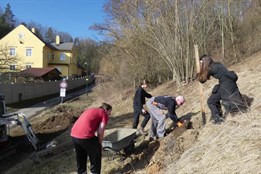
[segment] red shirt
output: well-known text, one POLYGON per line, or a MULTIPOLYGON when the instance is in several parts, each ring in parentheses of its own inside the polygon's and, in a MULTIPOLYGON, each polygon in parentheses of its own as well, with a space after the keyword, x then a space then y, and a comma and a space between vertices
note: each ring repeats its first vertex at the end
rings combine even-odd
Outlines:
POLYGON ((90 108, 92 109, 88 109, 83 112, 73 126, 71 132, 71 136, 77 138, 82 139, 91 138, 95 136, 95 133, 98 129, 101 122, 102 122, 106 125, 108 121, 109 118, 105 110, 100 108, 90 108))

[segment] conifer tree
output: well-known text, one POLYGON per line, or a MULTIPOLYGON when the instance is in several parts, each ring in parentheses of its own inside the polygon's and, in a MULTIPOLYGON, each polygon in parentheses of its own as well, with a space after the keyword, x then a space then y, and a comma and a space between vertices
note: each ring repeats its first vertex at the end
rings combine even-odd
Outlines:
POLYGON ((4 23, 8 25, 8 27, 12 28, 11 29, 15 28, 16 21, 14 17, 15 17, 15 16, 12 11, 11 8, 10 4, 8 3, 3 14, 3 17, 4 23))

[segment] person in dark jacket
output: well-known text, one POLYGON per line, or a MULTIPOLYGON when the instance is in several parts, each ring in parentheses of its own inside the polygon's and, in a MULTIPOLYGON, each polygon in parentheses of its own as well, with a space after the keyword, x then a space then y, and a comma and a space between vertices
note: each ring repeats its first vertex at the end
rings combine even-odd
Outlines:
POLYGON ((169 117, 174 123, 174 125, 178 125, 179 122, 179 118, 177 116, 175 111, 177 106, 182 106, 185 101, 184 97, 182 96, 177 96, 177 97, 166 95, 168 96, 161 96, 153 97, 147 101, 147 106, 151 116, 151 119, 152 123, 150 133, 150 139, 154 139, 162 137, 166 136, 165 135, 165 125, 166 127, 165 120, 169 117))
POLYGON ((218 62, 213 61, 211 57, 207 55, 204 55, 200 57, 200 71, 197 75, 198 80, 202 83, 204 83, 208 80, 209 80, 211 76, 218 80, 219 84, 215 85, 212 91, 211 95, 208 99, 207 103, 211 111, 211 115, 210 122, 211 120, 214 124, 218 124, 224 121, 224 114, 222 113, 221 104, 221 100, 226 112, 226 113, 230 113, 235 112, 241 109, 245 109, 246 107, 245 103, 239 90, 236 82, 238 78, 237 74, 233 71, 229 71, 224 65, 218 62))
POLYGON ((148 86, 149 82, 146 80, 144 80, 137 89, 134 96, 133 104, 134 114, 133 125, 133 129, 137 129, 138 128, 139 120, 139 116, 141 115, 145 117, 142 122, 141 125, 141 126, 138 130, 141 134, 145 135, 146 133, 144 129, 150 118, 150 114, 143 108, 143 106, 145 103, 145 98, 150 98, 153 96, 145 91, 148 86))

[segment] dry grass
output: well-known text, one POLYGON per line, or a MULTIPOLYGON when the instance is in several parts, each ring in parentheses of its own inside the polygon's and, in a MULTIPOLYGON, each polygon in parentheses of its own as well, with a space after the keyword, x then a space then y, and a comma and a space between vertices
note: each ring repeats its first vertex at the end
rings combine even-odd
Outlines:
POLYGON ((194 174, 225 173, 229 174, 234 173, 248 173, 255 174, 260 173, 261 157, 261 136, 260 138, 261 130, 261 117, 259 113, 251 112, 247 114, 237 115, 236 117, 227 119, 227 121, 223 124, 218 126, 208 125, 201 131, 196 144, 195 144, 189 149, 184 152, 179 160, 173 165, 169 167, 168 173, 172 173, 173 169, 175 169, 176 173, 192 173, 194 174))
MULTIPOLYGON (((239 114, 234 117, 229 116, 224 124, 218 125, 213 125, 208 122, 210 112, 205 103, 207 123, 204 127, 202 124, 202 119, 200 111, 200 99, 198 91, 198 82, 189 83, 178 89, 174 88, 174 83, 168 82, 149 92, 155 96, 164 94, 177 95, 183 94, 186 99, 186 103, 176 111, 178 116, 189 119, 193 122, 193 129, 188 130, 182 129, 176 129, 165 138, 153 143, 148 143, 146 139, 139 139, 136 144, 137 150, 134 154, 122 160, 116 156, 114 161, 104 153, 102 173, 107 174, 125 173, 144 174, 163 174, 167 173, 171 174, 175 173, 186 174, 213 174, 218 173, 231 174, 235 173, 244 174, 256 174, 260 173, 261 159, 261 99, 260 87, 261 77, 260 65, 261 63, 261 51, 240 63, 228 69, 238 72, 239 78, 238 85, 241 92, 249 97, 253 97, 254 100, 249 112, 245 114, 239 114)), ((88 107, 99 106, 103 101, 112 104, 113 108, 112 116, 107 127, 108 132, 116 128, 125 127, 131 127, 133 114, 132 113, 132 99, 134 91, 127 89, 123 92, 117 91, 113 83, 108 82, 98 86, 87 96, 82 96, 78 100, 66 104, 70 110, 66 111, 60 108, 45 112, 40 119, 34 118, 32 125, 37 125, 36 120, 46 121, 52 113, 57 113, 59 109, 64 113, 72 113, 66 115, 77 115, 83 108, 88 107)), ((36 165, 27 160, 14 166, 8 173, 35 173, 39 174, 44 173, 57 173, 72 174, 76 173, 75 153, 72 149, 64 153, 56 156, 36 165)), ((213 79, 204 84, 205 101, 217 81, 213 79)), ((57 141, 68 140, 69 134, 69 130, 57 139, 57 141)), ((172 121, 168 120, 168 126, 172 121)), ((148 122, 147 130, 150 124, 148 122)))
MULTIPOLYGON (((260 138, 261 130, 261 103, 260 96, 261 98, 260 90, 261 72, 259 66, 261 62, 261 55, 260 52, 243 61, 244 62, 229 68, 238 72, 239 78, 238 84, 241 92, 249 97, 253 97, 254 101, 248 113, 243 114, 239 114, 234 117, 229 116, 224 124, 220 125, 213 125, 208 123, 203 129, 199 129, 199 135, 197 141, 181 155, 180 159, 168 167, 168 169, 158 173, 170 173, 191 174, 189 173, 198 174, 217 174, 222 173, 226 174, 237 173, 237 174, 241 173, 256 174, 261 173, 261 136, 260 138)), ((185 139, 187 135, 183 135, 185 139)))

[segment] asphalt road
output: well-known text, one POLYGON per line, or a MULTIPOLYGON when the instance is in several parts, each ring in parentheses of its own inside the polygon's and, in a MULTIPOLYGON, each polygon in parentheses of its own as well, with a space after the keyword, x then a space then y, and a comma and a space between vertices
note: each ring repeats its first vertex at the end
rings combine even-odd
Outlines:
MULTIPOLYGON (((21 153, 19 149, 20 144, 23 145, 23 149, 27 147, 24 146, 24 139, 23 137, 19 137, 17 138, 13 138, 12 141, 8 141, 9 143, 7 147, 4 146, 6 145, 0 147, 0 174, 2 174, 3 173, 14 165, 28 157, 29 150, 25 152, 21 151, 21 153)), ((24 108, 20 109, 14 112, 18 113, 22 113, 25 114, 27 118, 33 117, 34 116, 38 114, 44 110, 50 107, 52 107, 61 103, 61 97, 57 97, 38 103, 26 108, 24 108)), ((66 94, 66 95, 63 100, 63 102, 64 102, 68 101, 85 94, 91 92, 92 88, 96 85, 90 85, 86 90, 86 88, 66 94)), ((50 138, 50 135, 48 135, 48 138, 50 138)), ((32 148, 30 144, 30 149, 32 148)))
POLYGON ((44 110, 55 105, 57 105, 63 102, 65 102, 77 97, 91 91, 91 89, 95 86, 93 85, 92 85, 88 87, 87 90, 84 88, 80 90, 66 94, 66 95, 62 100, 61 97, 58 97, 47 100, 33 105, 29 107, 20 109, 15 112, 21 113, 23 113, 25 114, 27 118, 29 118, 38 114, 44 110))

